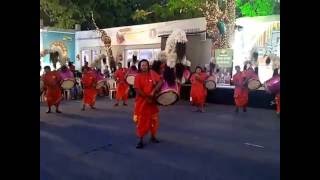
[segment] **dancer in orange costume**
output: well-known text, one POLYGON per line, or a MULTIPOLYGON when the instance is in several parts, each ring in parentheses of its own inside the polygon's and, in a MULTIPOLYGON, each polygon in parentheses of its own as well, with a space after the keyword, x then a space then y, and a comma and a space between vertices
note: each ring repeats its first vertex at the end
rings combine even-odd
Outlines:
POLYGON ((248 95, 249 91, 245 84, 246 79, 243 72, 240 71, 240 66, 236 66, 235 69, 236 69, 236 73, 233 77, 233 82, 235 86, 234 93, 234 97, 236 108, 236 112, 238 112, 240 107, 244 108, 243 109, 243 112, 245 112, 248 110, 246 109, 248 102, 248 95))
POLYGON ((136 91, 136 95, 134 111, 134 120, 137 125, 136 133, 139 139, 139 141, 136 148, 143 148, 144 144, 143 143, 143 139, 146 134, 151 130, 151 141, 154 143, 159 143, 159 141, 156 137, 157 131, 159 124, 159 114, 158 116, 159 110, 157 104, 154 99, 154 95, 157 90, 161 87, 162 81, 159 75, 155 72, 149 69, 149 63, 146 59, 139 61, 138 67, 139 71, 135 79, 134 87, 136 91))
POLYGON ((88 105, 93 109, 95 109, 94 105, 95 105, 97 93, 96 86, 97 82, 97 78, 95 73, 89 70, 89 68, 83 67, 82 70, 83 73, 81 83, 82 81, 83 89, 83 106, 82 111, 84 111, 86 106, 87 105, 88 105))
POLYGON ((113 106, 118 106, 120 101, 122 100, 124 106, 127 106, 126 102, 128 98, 129 92, 129 86, 127 82, 126 81, 126 77, 128 72, 127 68, 122 68, 122 64, 120 63, 118 63, 118 68, 115 73, 115 78, 117 82, 116 97, 116 101, 117 101, 115 105, 113 106))
POLYGON ((199 66, 197 66, 195 72, 191 77, 190 79, 191 81, 191 90, 190 95, 192 99, 192 103, 197 107, 197 112, 204 112, 204 106, 205 100, 207 93, 204 84, 206 78, 206 74, 202 72, 202 68, 199 66))
POLYGON ((61 86, 62 79, 58 71, 51 71, 51 70, 50 66, 46 66, 45 68, 44 66, 45 73, 43 76, 44 87, 45 91, 45 95, 48 107, 48 109, 47 113, 51 113, 51 107, 53 104, 56 108, 56 112, 58 113, 62 113, 61 112, 59 109, 59 105, 62 99, 61 86))

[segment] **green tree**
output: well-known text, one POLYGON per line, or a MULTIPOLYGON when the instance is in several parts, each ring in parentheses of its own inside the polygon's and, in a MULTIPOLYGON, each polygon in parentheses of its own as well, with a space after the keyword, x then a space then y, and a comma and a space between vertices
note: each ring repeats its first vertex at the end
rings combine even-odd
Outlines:
POLYGON ((164 1, 159 1, 146 8, 147 9, 143 10, 149 14, 141 13, 141 9, 135 13, 132 17, 135 21, 142 22, 142 23, 159 22, 173 20, 192 18, 197 17, 201 17, 202 15, 198 8, 198 6, 202 0, 168 0, 164 1))
POLYGON ((236 4, 239 8, 241 12, 241 15, 239 16, 265 16, 275 14, 279 14, 280 12, 280 2, 279 2, 275 0, 236 0, 236 4))
POLYGON ((84 17, 81 13, 80 8, 71 0, 40 0, 40 15, 44 15, 41 17, 45 17, 42 19, 47 20, 43 23, 48 24, 53 24, 53 26, 60 28, 73 28, 76 23, 80 23, 82 22, 84 17))
POLYGON ((45 20, 44 23, 46 25, 51 25, 55 27, 64 28, 73 28, 76 23, 82 24, 82 29, 94 29, 91 19, 91 11, 93 11, 96 22, 98 26, 103 28, 108 27, 128 25, 134 24, 134 21, 130 18, 133 13, 139 6, 139 0, 40 0, 40 11, 41 17, 45 20))
MULTIPOLYGON (((40 16, 44 21, 44 25, 62 28, 74 28, 74 24, 81 24, 83 30, 94 29, 91 19, 91 11, 93 11, 97 25, 102 28, 148 23, 158 22, 191 18, 202 17, 203 15, 199 8, 206 0, 40 0, 40 16)), ((247 16, 257 16, 275 14, 279 14, 280 10, 280 3, 273 0, 236 0, 236 17, 247 16)), ((213 0, 219 3, 220 8, 224 10, 224 5, 227 0, 213 0)))

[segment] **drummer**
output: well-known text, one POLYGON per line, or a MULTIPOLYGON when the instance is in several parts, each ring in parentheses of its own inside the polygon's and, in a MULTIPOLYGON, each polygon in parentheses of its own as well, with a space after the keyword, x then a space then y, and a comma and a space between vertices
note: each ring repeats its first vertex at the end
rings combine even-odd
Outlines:
POLYGON ((199 66, 197 66, 195 70, 195 73, 193 73, 190 79, 191 81, 191 90, 190 94, 192 101, 193 105, 195 105, 197 109, 193 111, 198 112, 204 112, 204 106, 206 98, 207 92, 205 85, 206 73, 204 73, 202 72, 202 68, 199 66))
POLYGON ((62 112, 59 110, 59 106, 61 99, 62 101, 61 86, 61 81, 62 79, 60 75, 61 74, 56 71, 51 71, 51 70, 50 66, 45 66, 44 69, 45 73, 43 76, 44 87, 45 91, 45 95, 48 107, 48 109, 47 113, 51 113, 51 106, 55 105, 56 109, 57 114, 62 112))
POLYGON ((81 82, 83 86, 83 106, 81 110, 84 111, 85 111, 86 104, 87 106, 88 104, 91 108, 92 109, 96 109, 94 106, 96 101, 96 97, 97 93, 96 86, 97 81, 96 74, 89 70, 91 69, 84 67, 82 67, 82 73, 83 71, 81 82))
POLYGON ((236 69, 236 73, 233 77, 233 83, 235 86, 234 93, 234 97, 236 108, 236 112, 239 112, 239 108, 243 107, 243 112, 245 112, 247 111, 248 97, 249 91, 246 85, 245 84, 245 73, 240 71, 240 66, 236 66, 235 69, 236 69))
POLYGON ((126 81, 126 76, 128 72, 127 68, 123 68, 121 63, 119 61, 118 66, 118 68, 115 73, 115 79, 117 83, 116 92, 116 101, 117 101, 114 105, 114 106, 118 106, 120 101, 122 100, 124 106, 127 106, 127 104, 126 102, 128 98, 129 92, 129 86, 127 82, 126 81))
MULTIPOLYGON (((64 65, 62 66, 61 66, 60 70, 60 74, 62 78, 62 81, 66 79, 74 79, 75 82, 74 75, 74 73, 68 69, 69 68, 65 65, 64 65)), ((72 95, 70 96, 74 97, 75 92, 74 88, 75 88, 75 84, 73 88, 72 86, 71 91, 72 95)))
MULTIPOLYGON (((95 72, 98 84, 100 82, 102 82, 103 84, 105 83, 104 76, 101 72, 101 69, 97 68, 96 68, 94 72, 95 72)), ((106 90, 105 86, 102 86, 98 89, 97 89, 99 96, 104 96, 106 94, 106 90)))
POLYGON ((137 95, 135 101, 134 114, 134 118, 133 118, 137 125, 136 128, 136 133, 139 139, 139 141, 136 148, 140 149, 144 147, 143 140, 144 136, 151 130, 151 142, 155 143, 159 143, 159 141, 156 137, 159 124, 159 110, 155 101, 154 96, 155 92, 161 87, 162 83, 159 75, 153 71, 149 70, 149 61, 144 59, 139 62, 138 67, 138 73, 135 79, 134 87, 137 95))
POLYGON ((60 72, 62 75, 63 80, 65 78, 74 78, 74 75, 72 71, 70 71, 66 65, 62 65, 64 66, 61 66, 61 70, 60 72))

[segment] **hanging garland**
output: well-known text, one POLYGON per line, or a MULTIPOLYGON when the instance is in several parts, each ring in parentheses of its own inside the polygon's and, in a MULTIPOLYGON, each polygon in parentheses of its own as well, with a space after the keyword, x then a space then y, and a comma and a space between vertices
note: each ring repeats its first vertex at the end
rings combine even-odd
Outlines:
POLYGON ((98 27, 93 16, 93 12, 91 10, 91 17, 94 25, 96 29, 95 31, 97 31, 100 35, 101 40, 104 44, 105 49, 109 58, 112 57, 113 57, 113 55, 111 47, 111 40, 110 36, 108 36, 106 32, 98 27))
POLYGON ((225 34, 226 28, 224 22, 220 20, 217 24, 217 26, 219 30, 221 36, 223 36, 225 34))
POLYGON ((235 18, 235 0, 226 0, 226 6, 224 10, 221 10, 218 0, 208 0, 199 8, 205 17, 207 24, 206 23, 208 38, 209 36, 212 40, 213 48, 216 49, 225 48, 229 48, 230 46, 230 41, 233 37, 234 26, 235 18))

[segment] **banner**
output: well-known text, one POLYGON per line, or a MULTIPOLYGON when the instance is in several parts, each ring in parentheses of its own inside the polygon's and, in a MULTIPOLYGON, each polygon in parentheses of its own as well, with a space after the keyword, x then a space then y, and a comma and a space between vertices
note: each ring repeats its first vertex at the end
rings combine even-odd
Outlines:
POLYGON ((230 85, 230 82, 232 74, 233 60, 233 49, 215 49, 215 56, 216 64, 219 70, 217 74, 217 84, 220 85, 230 85))

